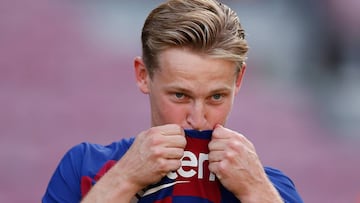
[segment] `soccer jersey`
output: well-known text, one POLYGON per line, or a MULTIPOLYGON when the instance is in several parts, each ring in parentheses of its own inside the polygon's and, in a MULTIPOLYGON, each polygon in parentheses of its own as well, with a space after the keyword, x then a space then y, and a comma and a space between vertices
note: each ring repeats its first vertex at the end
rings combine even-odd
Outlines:
POLYGON ((184 155, 182 159, 182 166, 176 171, 171 172, 164 177, 159 183, 147 187, 139 200, 139 203, 147 203, 151 202, 162 203, 180 203, 187 202, 216 203, 235 203, 240 202, 231 193, 227 192, 225 188, 222 187, 218 179, 216 179, 215 174, 211 173, 208 168, 208 152, 209 154, 208 144, 211 139, 212 131, 205 131, 185 130, 187 144, 184 150, 184 155))
MULTIPOLYGON (((182 161, 182 166, 176 171, 171 172, 164 177, 160 182, 147 187, 134 196, 132 202, 145 203, 181 203, 185 202, 198 203, 236 203, 241 201, 236 199, 234 195, 225 188, 221 184, 214 174, 209 171, 208 166, 208 142, 210 141, 212 131, 205 131, 185 130, 187 143, 182 161)), ((55 172, 50 181, 47 189, 42 201, 43 203, 58 202, 80 202, 82 198, 89 192, 91 188, 126 152, 134 141, 134 137, 118 141, 106 146, 96 144, 84 143, 78 145, 69 150, 60 162, 55 172)), ((269 167, 265 167, 265 172, 286 203, 301 203, 302 201, 292 181, 280 171, 269 167)))

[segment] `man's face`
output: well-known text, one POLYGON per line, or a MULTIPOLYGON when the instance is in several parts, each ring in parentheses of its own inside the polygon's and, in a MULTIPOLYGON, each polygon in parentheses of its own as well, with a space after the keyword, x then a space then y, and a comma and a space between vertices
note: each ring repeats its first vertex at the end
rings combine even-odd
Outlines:
POLYGON ((238 74, 236 74, 235 64, 231 62, 221 59, 216 59, 201 55, 195 53, 185 49, 169 49, 159 54, 159 69, 156 70, 152 78, 150 78, 141 60, 135 61, 135 66, 137 79, 140 90, 144 93, 149 94, 151 109, 151 116, 152 126, 157 126, 167 124, 177 124, 186 129, 205 130, 209 130, 214 128, 216 124, 220 124, 224 125, 231 110, 235 96, 239 89, 244 69, 238 74))

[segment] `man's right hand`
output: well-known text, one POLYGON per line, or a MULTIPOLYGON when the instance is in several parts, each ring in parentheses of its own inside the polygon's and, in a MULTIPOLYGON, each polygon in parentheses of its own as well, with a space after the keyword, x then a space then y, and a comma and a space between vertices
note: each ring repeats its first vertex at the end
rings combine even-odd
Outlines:
POLYGON ((124 156, 98 181, 85 198, 85 202, 113 202, 127 202, 139 191, 148 185, 158 182, 162 178, 171 171, 177 170, 181 165, 181 159, 184 153, 184 149, 186 145, 186 140, 184 131, 180 126, 173 124, 154 127, 142 132, 136 137, 134 142, 124 156), (107 197, 104 199, 100 198, 102 197, 107 197))
POLYGON ((169 172, 177 170, 181 165, 181 159, 184 153, 184 149, 186 145, 186 141, 184 131, 180 126, 173 124, 155 127, 154 127, 140 133, 136 138, 133 144, 118 164, 118 170, 122 171, 122 175, 125 175, 133 183, 137 184, 141 189, 150 184, 157 182, 169 172))

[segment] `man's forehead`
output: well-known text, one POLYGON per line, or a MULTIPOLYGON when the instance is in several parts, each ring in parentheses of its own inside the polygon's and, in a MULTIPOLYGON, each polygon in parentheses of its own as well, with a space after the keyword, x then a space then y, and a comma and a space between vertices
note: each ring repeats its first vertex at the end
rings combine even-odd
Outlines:
MULTIPOLYGON (((186 57, 182 57, 185 55, 173 56, 175 55, 164 54, 166 52, 163 52, 157 56, 158 60, 156 60, 157 62, 156 67, 156 71, 162 72, 163 69, 167 69, 171 70, 175 68, 181 67, 185 67, 192 63, 196 63, 197 62, 196 58, 200 58, 204 59, 210 63, 212 63, 218 61, 223 61, 221 62, 228 64, 232 64, 230 65, 226 65, 226 67, 221 67, 224 68, 231 68, 234 70, 234 74, 238 73, 239 71, 238 64, 235 62, 230 60, 201 53, 194 52, 192 51, 189 52, 185 48, 185 52, 187 52, 186 57)), ((201 66, 196 66, 196 68, 200 68, 207 69, 207 66, 203 66, 199 65, 201 66)), ((177 53, 174 54, 176 55, 177 53)))

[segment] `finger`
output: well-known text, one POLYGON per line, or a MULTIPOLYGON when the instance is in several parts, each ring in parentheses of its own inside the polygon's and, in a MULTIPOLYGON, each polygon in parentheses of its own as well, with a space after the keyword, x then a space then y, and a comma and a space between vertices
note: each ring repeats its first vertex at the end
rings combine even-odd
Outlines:
POLYGON ((158 126, 158 129, 162 135, 181 135, 185 136, 185 133, 183 128, 176 124, 166 124, 168 125, 158 126))
POLYGON ((174 159, 179 160, 183 157, 184 153, 184 150, 180 148, 168 148, 164 149, 163 157, 167 159, 174 159))
POLYGON ((178 170, 181 166, 181 160, 177 159, 168 159, 167 162, 166 161, 168 168, 167 166, 168 170, 166 172, 174 171, 178 170))
POLYGON ((209 162, 218 162, 224 159, 225 156, 223 151, 212 151, 208 154, 208 158, 209 162))
POLYGON ((212 139, 226 139, 230 138, 232 133, 234 132, 232 131, 231 130, 226 128, 219 124, 218 124, 213 131, 212 135, 212 139))
POLYGON ((209 143, 208 145, 209 151, 222 151, 226 149, 227 147, 227 143, 225 139, 212 139, 209 143))
POLYGON ((173 135, 171 136, 164 136, 164 146, 170 148, 179 148, 184 149, 187 143, 185 136, 179 135, 173 135))
POLYGON ((222 178, 222 176, 220 168, 220 162, 210 162, 208 168, 209 166, 209 171, 215 174, 218 179, 221 180, 222 178))
POLYGON ((237 132, 224 127, 218 124, 214 130, 212 137, 212 141, 222 141, 228 142, 224 144, 227 145, 232 145, 232 143, 235 143, 240 142, 245 144, 246 146, 251 147, 252 147, 252 144, 244 135, 237 132))

